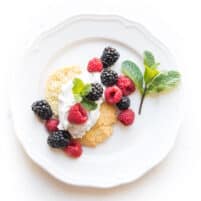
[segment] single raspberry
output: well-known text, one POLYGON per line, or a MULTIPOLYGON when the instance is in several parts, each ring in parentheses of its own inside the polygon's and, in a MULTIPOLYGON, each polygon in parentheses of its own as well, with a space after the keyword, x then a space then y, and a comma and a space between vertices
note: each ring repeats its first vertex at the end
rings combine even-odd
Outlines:
POLYGON ((89 72, 101 72, 103 68, 103 66, 102 61, 98 58, 94 58, 92 59, 88 62, 87 69, 89 72))
POLYGON ((80 142, 73 140, 72 140, 69 145, 65 148, 64 147, 64 152, 68 154, 70 156, 76 158, 81 156, 83 149, 82 151, 82 147, 80 143, 80 142))
POLYGON ((130 125, 134 122, 135 116, 134 110, 133 112, 131 109, 126 109, 128 110, 124 110, 120 112, 118 116, 118 120, 122 123, 127 126, 128 125, 130 125))
POLYGON ((49 132, 57 131, 59 129, 57 127, 59 123, 59 120, 57 119, 50 119, 45 122, 45 126, 49 132))
POLYGON ((77 124, 81 124, 85 123, 88 119, 87 112, 81 105, 82 104, 78 103, 74 105, 70 108, 68 115, 68 120, 70 123, 77 124))
POLYGON ((106 101, 107 102, 111 104, 115 104, 119 102, 121 100, 122 96, 122 91, 116 86, 110 86, 112 87, 108 87, 106 88, 104 93, 106 101))
POLYGON ((121 89, 124 96, 128 96, 129 95, 133 92, 136 90, 134 89, 136 89, 134 84, 132 80, 125 76, 119 76, 117 82, 117 86, 121 89))

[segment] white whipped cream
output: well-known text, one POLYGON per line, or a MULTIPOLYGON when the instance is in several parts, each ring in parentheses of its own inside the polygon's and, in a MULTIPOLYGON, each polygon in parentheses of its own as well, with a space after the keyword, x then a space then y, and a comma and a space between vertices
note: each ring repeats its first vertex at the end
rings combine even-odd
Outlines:
MULTIPOLYGON (((58 107, 59 121, 58 129, 63 130, 68 130, 71 134, 73 138, 81 138, 85 133, 85 132, 89 130, 94 126, 98 119, 100 114, 100 106, 103 101, 102 97, 98 102, 97 100, 98 107, 94 110, 88 112, 88 120, 83 124, 73 124, 71 123, 67 120, 68 112, 71 106, 75 104, 76 102, 72 93, 73 81, 72 83, 72 80, 67 83, 63 85, 62 84, 61 92, 58 97, 59 101, 58 107)), ((100 83, 100 74, 98 73, 86 73, 76 76, 82 80, 86 83, 91 83, 96 82, 100 83)))

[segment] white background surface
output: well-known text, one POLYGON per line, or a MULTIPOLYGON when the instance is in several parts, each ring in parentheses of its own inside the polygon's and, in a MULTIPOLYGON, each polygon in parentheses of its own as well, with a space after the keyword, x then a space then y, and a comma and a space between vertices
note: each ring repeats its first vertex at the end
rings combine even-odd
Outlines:
POLYGON ((200 21, 201 15, 199 1, 193 0, 173 0, 163 1, 157 0, 147 1, 143 0, 137 1, 126 0, 122 1, 112 0, 103 0, 99 1, 91 0, 56 1, 50 0, 42 0, 27 1, 23 0, 13 1, 9 0, 5 1, 0 0, 0 58, 1 62, 0 85, 1 94, 0 115, 1 129, 0 138, 0 156, 1 160, 0 171, 0 192, 1 200, 10 201, 20 200, 23 201, 27 200, 48 201, 55 200, 59 201, 68 200, 72 201, 87 200, 108 201, 125 200, 148 201, 152 200, 157 201, 167 201, 180 200, 184 201, 195 200, 201 200, 201 194, 200 190, 201 182, 201 135, 200 112, 201 114, 200 81, 201 66, 200 57, 201 33, 200 21), (68 17, 73 15, 86 13, 101 14, 118 14, 143 24, 158 38, 168 47, 175 56, 183 74, 183 78, 185 86, 186 98, 185 114, 174 149, 164 161, 152 171, 136 182, 120 187, 107 190, 86 189, 64 185, 54 179, 30 161, 23 151, 14 134, 7 96, 7 92, 9 81, 9 71, 16 67, 18 61, 24 50, 27 46, 38 34, 68 17))

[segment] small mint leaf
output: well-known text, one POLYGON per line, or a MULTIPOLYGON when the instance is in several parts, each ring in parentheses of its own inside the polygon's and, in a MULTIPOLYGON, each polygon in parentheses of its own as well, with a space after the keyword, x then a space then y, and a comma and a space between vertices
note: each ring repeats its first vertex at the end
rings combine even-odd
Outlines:
POLYGON ((155 60, 154 56, 151 52, 146 50, 145 52, 144 50, 144 65, 148 66, 149 67, 150 67, 155 64, 155 60))
POLYGON ((85 98, 85 99, 82 100, 81 104, 86 110, 91 111, 96 109, 97 107, 97 103, 90 101, 85 98))
POLYGON ((77 78, 74 78, 73 82, 73 86, 72 90, 73 94, 80 94, 84 87, 84 83, 81 79, 77 78))

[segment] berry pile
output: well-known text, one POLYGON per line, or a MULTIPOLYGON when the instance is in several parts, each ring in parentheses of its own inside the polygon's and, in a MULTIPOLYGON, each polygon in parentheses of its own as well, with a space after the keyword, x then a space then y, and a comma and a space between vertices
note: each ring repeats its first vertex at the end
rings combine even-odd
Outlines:
MULTIPOLYGON (((135 86, 132 80, 125 76, 121 75, 118 76, 117 72, 116 72, 110 68, 116 63, 120 56, 120 55, 116 49, 111 47, 106 47, 103 51, 102 55, 101 55, 100 59, 95 57, 88 62, 88 66, 87 67, 88 71, 92 73, 95 72, 101 72, 100 79, 102 84, 106 87, 104 91, 104 93, 105 101, 110 104, 115 104, 120 111, 118 116, 118 120, 125 125, 129 125, 133 123, 135 117, 135 113, 130 109, 129 109, 131 102, 129 97, 128 96, 136 90, 135 86)), ((92 84, 92 91, 86 96, 89 100, 94 101, 98 100, 102 95, 103 93, 103 89, 100 84, 92 84)))
MULTIPOLYGON (((127 126, 132 124, 134 120, 135 116, 134 112, 130 109, 128 109, 130 106, 130 99, 128 96, 124 96, 124 91, 118 85, 114 85, 106 88, 104 93, 106 102, 110 104, 116 104, 117 108, 121 111, 120 112, 118 116, 118 120, 122 123, 127 126)), ((125 88, 122 84, 123 89, 125 88)))
MULTIPOLYGON (((39 118, 40 119, 44 121, 44 124, 46 128, 50 135, 49 135, 47 139, 47 143, 50 147, 63 149, 69 156, 76 158, 82 155, 82 148, 80 143, 73 140, 70 133, 68 131, 60 130, 59 131, 57 127, 59 123, 59 119, 53 118, 53 114, 52 110, 50 106, 46 100, 39 100, 41 101, 37 101, 32 104, 32 110, 39 118)), ((79 106, 78 106, 76 111, 80 111, 81 110, 80 114, 85 114, 79 106)), ((87 117, 83 117, 78 121, 85 121, 87 117)))

